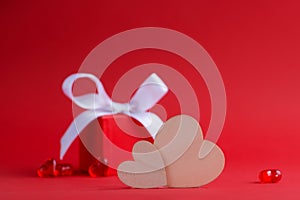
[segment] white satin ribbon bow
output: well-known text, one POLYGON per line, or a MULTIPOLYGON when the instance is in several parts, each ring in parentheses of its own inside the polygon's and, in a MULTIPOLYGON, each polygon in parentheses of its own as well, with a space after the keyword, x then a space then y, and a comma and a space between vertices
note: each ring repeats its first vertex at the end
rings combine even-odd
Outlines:
POLYGON ((168 92, 168 88, 160 78, 154 73, 149 76, 142 84, 128 103, 117 103, 112 101, 105 91, 103 85, 97 77, 91 74, 81 73, 77 73, 66 78, 62 86, 63 91, 67 97, 68 97, 76 104, 80 107, 86 109, 86 111, 82 112, 75 118, 62 137, 60 142, 61 146, 60 151, 61 160, 72 143, 84 128, 91 122, 101 116, 110 115, 121 113, 129 116, 139 121, 148 131, 154 139, 163 122, 156 114, 147 111, 152 107, 168 92), (87 78, 93 81, 96 85, 98 93, 91 93, 80 96, 74 96, 72 90, 74 82, 80 78, 87 78))

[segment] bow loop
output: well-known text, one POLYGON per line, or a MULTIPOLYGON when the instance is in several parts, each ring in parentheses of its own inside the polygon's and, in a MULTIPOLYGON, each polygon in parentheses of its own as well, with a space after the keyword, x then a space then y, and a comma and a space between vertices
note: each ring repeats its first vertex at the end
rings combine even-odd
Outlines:
POLYGON ((101 82, 100 82, 98 78, 91 74, 83 73, 76 73, 78 74, 73 74, 66 78, 62 86, 62 89, 66 96, 70 98, 75 104, 82 108, 91 110, 94 109, 104 108, 110 105, 112 101, 105 91, 103 86, 101 82), (73 91, 72 93, 73 86, 76 80, 80 79, 81 78, 87 78, 91 80, 96 84, 97 92, 98 93, 91 93, 79 96, 74 96, 73 91))

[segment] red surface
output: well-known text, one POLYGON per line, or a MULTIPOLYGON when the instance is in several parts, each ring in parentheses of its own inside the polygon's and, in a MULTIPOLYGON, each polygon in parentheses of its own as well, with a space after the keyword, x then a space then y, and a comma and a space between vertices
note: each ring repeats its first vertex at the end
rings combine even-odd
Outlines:
MULTIPOLYGON (((197 199, 299 199, 300 159, 298 154, 300 135, 299 121, 300 105, 299 80, 300 14, 300 3, 295 0, 275 1, 277 0, 231 1, 148 1, 21 1, 5 0, 0 2, 1 46, 1 114, 0 167, 1 171, 0 198, 5 199, 63 198, 67 197, 96 199, 103 198, 170 198, 179 199, 186 197, 197 199), (76 177, 52 179, 41 179, 36 177, 35 171, 48 156, 59 157, 59 139, 72 120, 71 104, 61 91, 61 83, 68 75, 77 71, 84 58, 95 46, 108 37, 124 30, 145 26, 154 26, 170 28, 185 33, 201 43, 210 54, 218 66, 223 78, 227 93, 228 107, 225 127, 218 144, 225 151, 227 161, 226 168, 219 179, 203 188, 193 189, 166 189, 138 190, 125 188, 117 179, 112 178, 96 179, 76 177), (259 170, 276 167, 282 171, 283 179, 277 184, 257 184, 259 170)), ((193 70, 188 64, 179 58, 165 52, 146 50, 134 52, 122 57, 112 64, 102 80, 110 94, 114 83, 125 71, 138 64, 150 61, 162 62, 182 71, 187 76, 191 76, 191 82, 199 88, 199 95, 203 101, 201 124, 206 131, 210 114, 209 99, 200 78, 193 76, 193 70)), ((73 144, 64 161, 77 164, 77 144, 73 144)), ((168 115, 177 114, 175 110, 168 115)))

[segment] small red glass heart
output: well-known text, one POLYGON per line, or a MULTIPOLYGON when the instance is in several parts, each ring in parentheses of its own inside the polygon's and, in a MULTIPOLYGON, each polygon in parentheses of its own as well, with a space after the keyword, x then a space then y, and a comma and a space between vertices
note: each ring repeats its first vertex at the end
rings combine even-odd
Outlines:
POLYGON ((73 174, 73 170, 72 165, 68 164, 57 164, 55 169, 54 174, 56 176, 69 176, 73 174))
POLYGON ((104 163, 100 162, 101 161, 95 161, 95 162, 91 164, 88 171, 90 176, 95 178, 96 177, 104 177, 116 175, 116 173, 117 173, 115 169, 113 169, 106 165, 107 161, 103 161, 105 162, 104 163))
POLYGON ((41 177, 54 177, 55 175, 54 171, 55 171, 56 164, 56 160, 52 158, 49 158, 49 159, 45 161, 45 163, 41 165, 39 169, 37 171, 38 176, 41 177))
POLYGON ((281 171, 277 169, 266 169, 268 170, 264 170, 259 173, 259 178, 262 184, 263 183, 276 183, 280 181, 282 177, 281 171))
POLYGON ((90 176, 94 178, 97 177, 101 177, 105 176, 105 173, 107 169, 107 166, 104 164, 98 161, 95 161, 95 162, 91 164, 88 170, 90 176))

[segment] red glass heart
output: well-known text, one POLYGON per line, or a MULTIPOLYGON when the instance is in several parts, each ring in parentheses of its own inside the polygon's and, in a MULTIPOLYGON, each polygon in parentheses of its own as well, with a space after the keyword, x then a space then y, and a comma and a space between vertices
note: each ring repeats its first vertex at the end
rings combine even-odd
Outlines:
POLYGON ((55 169, 54 174, 56 176, 69 176, 73 174, 73 170, 72 165, 68 164, 57 164, 55 169))
POLYGON ((93 163, 92 163, 89 168, 88 171, 90 176, 94 178, 97 177, 101 177, 105 176, 105 173, 107 169, 107 166, 102 163, 98 161, 97 161, 93 163))
POLYGON ((264 170, 259 173, 259 178, 262 184, 263 183, 276 183, 280 181, 282 177, 281 171, 277 169, 266 169, 268 170, 264 170))
POLYGON ((52 177, 56 174, 54 173, 56 165, 56 160, 52 158, 49 158, 49 159, 45 161, 45 163, 41 165, 39 169, 37 171, 38 176, 41 177, 52 177))

